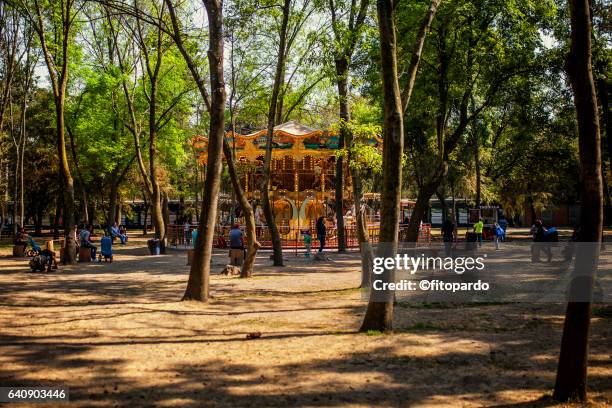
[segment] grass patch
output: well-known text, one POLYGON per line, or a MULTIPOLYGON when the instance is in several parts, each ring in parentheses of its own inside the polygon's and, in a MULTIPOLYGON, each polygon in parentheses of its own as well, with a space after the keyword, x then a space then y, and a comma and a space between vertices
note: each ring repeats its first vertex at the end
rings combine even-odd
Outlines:
POLYGON ((368 330, 366 334, 368 336, 380 336, 385 334, 379 330, 368 330))

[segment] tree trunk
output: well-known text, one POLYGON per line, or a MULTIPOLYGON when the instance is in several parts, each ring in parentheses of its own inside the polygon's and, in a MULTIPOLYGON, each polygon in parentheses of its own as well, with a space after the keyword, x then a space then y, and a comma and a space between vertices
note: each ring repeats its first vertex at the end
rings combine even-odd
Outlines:
POLYGON ((17 210, 19 201, 19 184, 18 180, 19 170, 19 164, 20 150, 18 145, 15 145, 16 160, 14 164, 13 177, 13 196, 12 217, 13 221, 12 224, 13 235, 17 234, 17 229, 20 223, 18 221, 18 214, 17 210))
MULTIPOLYGON (((600 140, 598 110, 591 63, 591 30, 589 0, 569 0, 571 20, 571 43, 566 62, 566 67, 573 91, 578 125, 579 140, 580 179, 582 185, 581 200, 580 242, 591 243, 582 250, 577 251, 575 265, 577 277, 572 281, 572 290, 579 286, 592 293, 594 276, 602 237, 603 201, 600 140)), ((567 306, 555 386, 553 397, 561 402, 576 399, 583 402, 587 400, 587 375, 588 341, 590 326, 591 302, 580 302, 570 301, 567 306)))
POLYGON ((53 237, 55 240, 59 239, 60 234, 59 229, 59 223, 61 216, 63 205, 63 195, 61 192, 61 185, 62 187, 61 180, 59 182, 60 191, 56 198, 56 205, 55 212, 53 220, 53 237))
MULTIPOLYGON (((612 122, 610 119, 610 111, 607 78, 601 78, 596 81, 596 88, 601 109, 601 119, 603 122, 603 128, 605 131, 606 146, 608 154, 610 170, 612 173, 612 122)), ((610 197, 610 189, 604 177, 604 188, 606 203, 606 210, 604 219, 607 225, 612 225, 612 201, 610 197)), ((605 171, 602 167, 602 176, 605 176, 605 171)), ((604 162, 602 159, 602 165, 603 167, 604 162)))
POLYGON ((365 211, 365 206, 361 205, 362 190, 361 183, 361 176, 358 170, 356 169, 351 171, 353 183, 353 192, 355 209, 356 227, 356 232, 360 250, 361 265, 362 271, 361 288, 364 289, 368 287, 371 283, 371 268, 374 256, 372 247, 370 243, 367 228, 367 223, 365 211))
MULTIPOLYGON (((377 253, 378 257, 394 257, 397 251, 399 214, 401 195, 402 173, 402 158, 404 141, 403 122, 403 113, 398 78, 396 51, 396 33, 393 13, 394 7, 393 0, 378 0, 377 4, 380 38, 384 111, 383 131, 384 135, 383 150, 383 182, 381 198, 381 213, 379 247, 377 253)), ((373 300, 375 290, 371 288, 370 299, 360 331, 376 330, 383 331, 391 331, 393 327, 393 305, 394 295, 393 291, 387 290, 379 294, 376 300, 373 300)), ((386 269, 380 277, 383 282, 394 282, 395 269, 386 269)))
MULTIPOLYGON (((350 116, 348 102, 348 77, 349 63, 345 57, 335 60, 340 112, 340 128, 339 149, 343 149, 347 143, 349 136, 348 124, 350 120, 350 116)), ((337 234, 338 244, 338 253, 346 252, 346 245, 344 229, 344 174, 343 157, 338 157, 336 163, 335 197, 336 203, 337 234)), ((358 206, 355 210, 358 211, 358 206)))
MULTIPOLYGON (((402 178, 402 159, 404 143, 403 115, 409 105, 415 81, 421 54, 427 32, 437 10, 440 0, 432 0, 426 15, 422 21, 413 48, 410 65, 406 73, 409 79, 404 92, 400 94, 398 78, 396 50, 396 35, 394 17, 394 0, 377 0, 377 7, 380 37, 384 108, 383 177, 383 185, 381 197, 381 214, 379 246, 377 253, 377 257, 394 257, 397 251, 402 178)), ((394 293, 388 289, 377 296, 377 301, 373 301, 373 288, 371 288, 370 299, 360 331, 374 330, 389 331, 393 330, 393 307, 394 293)), ((386 269, 380 276, 382 282, 394 282, 395 269, 386 269)))
POLYGON ((146 194, 143 194, 143 202, 144 212, 143 231, 143 235, 146 235, 148 231, 147 226, 148 228, 148 218, 149 214, 148 213, 149 205, 146 198, 146 194))
POLYGON ((286 53, 286 43, 287 31, 291 5, 291 0, 284 0, 283 9, 283 14, 280 33, 279 44, 275 77, 268 114, 267 137, 267 142, 264 166, 262 183, 260 188, 262 192, 262 201, 264 214, 273 245, 273 266, 283 266, 282 244, 280 235, 274 218, 269 196, 269 185, 271 174, 272 148, 277 104, 281 86, 284 81, 283 77, 286 53))
POLYGON ((232 150, 224 139, 223 148, 225 157, 234 192, 241 206, 245 217, 247 241, 247 253, 243 263, 240 278, 246 278, 251 277, 253 273, 253 266, 256 256, 258 250, 261 246, 256 237, 256 228, 253 208, 247 199, 242 187, 233 162, 232 150))
POLYGON ((56 101, 56 117, 57 123, 56 128, 58 137, 57 141, 58 153, 60 160, 59 164, 60 172, 60 176, 63 180, 64 194, 64 228, 65 246, 63 264, 76 264, 76 244, 74 236, 70 234, 76 226, 75 213, 75 202, 74 185, 68 162, 65 146, 64 104, 65 92, 65 85, 56 101))
MULTIPOLYGON (((217 199, 220 187, 220 177, 222 166, 222 153, 224 134, 224 121, 226 95, 224 83, 223 60, 223 26, 222 3, 218 0, 204 0, 209 22, 209 47, 208 54, 211 89, 209 141, 205 184, 198 233, 198 238, 196 243, 187 287, 183 299, 192 300, 207 301, 209 297, 209 285, 210 267, 215 226, 217 217, 217 199)), ((203 83, 197 72, 197 68, 190 59, 186 59, 194 78, 199 84, 203 83)), ((175 17, 170 3, 169 8, 173 22, 173 26, 178 29, 175 17)), ((199 87, 201 94, 205 88, 199 87)), ((206 93, 201 95, 206 101, 206 93)))
POLYGON ((118 196, 118 184, 114 181, 117 177, 116 170, 112 172, 111 180, 112 178, 109 196, 109 205, 108 212, 106 218, 106 225, 108 233, 110 234, 110 229, 113 225, 115 218, 116 208, 118 196))
POLYGON ((439 183, 436 178, 434 181, 423 186, 419 191, 415 205, 411 215, 406 237, 406 242, 418 242, 420 227, 422 220, 426 219, 429 208, 430 199, 434 195, 439 183))
POLYGON ((481 202, 481 169, 479 144, 479 137, 475 122, 472 124, 473 134, 473 138, 474 158, 476 178, 476 196, 475 198, 476 208, 480 208, 481 202))

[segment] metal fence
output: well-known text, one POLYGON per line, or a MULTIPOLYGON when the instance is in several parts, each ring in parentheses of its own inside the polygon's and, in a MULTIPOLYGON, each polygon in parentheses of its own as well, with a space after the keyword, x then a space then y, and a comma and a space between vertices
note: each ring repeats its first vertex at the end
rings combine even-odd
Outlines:
MULTIPOLYGON (((303 231, 309 228, 312 234, 312 248, 319 248, 320 244, 312 227, 302 227, 278 226, 283 249, 303 250, 305 248, 303 231)), ((183 225, 169 224, 166 229, 169 246, 180 248, 187 248, 192 246, 192 231, 199 226, 190 224, 187 228, 183 225)), ((256 226, 256 236, 263 249, 272 249, 272 244, 271 238, 268 226, 256 226)), ((218 226, 215 229, 214 247, 223 247, 222 240, 229 245, 229 234, 232 226, 218 226)), ((356 225, 349 225, 344 227, 345 233, 346 248, 359 248, 356 225)), ((417 246, 429 246, 431 242, 431 224, 422 224, 419 231, 417 246)), ((326 231, 325 248, 338 248, 338 243, 337 227, 328 227, 326 231)), ((375 244, 379 242, 380 224, 368 224, 367 229, 370 243, 375 244)), ((408 226, 403 224, 399 228, 399 241, 406 241, 408 226)))

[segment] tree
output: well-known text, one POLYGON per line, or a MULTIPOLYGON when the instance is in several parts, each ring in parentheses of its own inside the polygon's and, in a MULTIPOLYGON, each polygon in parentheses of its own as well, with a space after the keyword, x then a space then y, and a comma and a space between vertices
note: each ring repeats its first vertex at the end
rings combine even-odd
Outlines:
MULTIPOLYGON (((406 88, 400 93, 396 51, 396 31, 394 15, 395 6, 393 0, 377 0, 377 7, 380 37, 380 48, 384 105, 383 141, 383 185, 381 197, 381 215, 378 257, 394 257, 397 251, 402 178, 402 159, 404 148, 404 126, 403 115, 409 104, 426 35, 436 13, 440 0, 432 0, 424 18, 421 23, 414 45, 409 67, 407 71, 408 81, 406 88)), ((393 291, 387 290, 375 297, 371 288, 370 298, 360 331, 376 330, 389 331, 393 329, 393 291)), ((394 270, 386 269, 380 277, 385 282, 394 282, 394 270)))
POLYGON ((209 96, 205 83, 192 56, 185 45, 174 5, 171 0, 165 0, 169 12, 172 29, 172 37, 184 59, 195 81, 209 113, 210 118, 207 155, 206 176, 198 230, 198 237, 195 247, 192 265, 190 271, 188 284, 182 300, 190 300, 207 301, 209 297, 209 290, 210 264, 212 253, 213 237, 217 214, 217 198, 219 193, 222 164, 222 153, 224 137, 226 93, 224 79, 223 54, 224 41, 223 34, 223 17, 222 2, 215 0, 203 0, 208 18, 209 47, 208 52, 211 91, 209 96))
POLYGON ((262 198, 263 210, 269 232, 271 237, 273 248, 273 262, 274 266, 283 266, 282 244, 279 232, 274 217, 269 195, 269 185, 271 174, 271 168, 274 128, 276 124, 276 119, 277 105, 282 84, 284 83, 285 64, 287 55, 287 37, 291 7, 291 0, 284 0, 282 8, 282 15, 279 36, 279 40, 277 58, 275 74, 273 86, 269 104, 267 128, 267 140, 264 163, 263 176, 260 187, 262 198))
MULTIPOLYGON (((341 2, 336 2, 329 0, 329 5, 335 42, 334 61, 339 104, 340 131, 339 148, 342 149, 345 145, 349 147, 349 153, 352 146, 352 136, 348 123, 351 119, 349 104, 349 77, 353 55, 366 18, 369 0, 361 0, 357 9, 352 1, 348 6, 348 22, 341 20, 339 14, 341 2)), ((336 191, 335 195, 336 203, 336 210, 338 246, 338 252, 344 252, 346 248, 345 230, 344 226, 343 181, 344 172, 343 165, 343 157, 339 156, 336 163, 336 191)), ((358 172, 352 172, 355 213, 359 212, 361 197, 361 180, 358 172)), ((361 221, 363 217, 357 217, 357 223, 359 242, 366 242, 365 227, 361 221)))
POLYGON ((20 0, 21 11, 27 15, 38 37, 49 76, 53 93, 56 113, 56 125, 57 146, 59 162, 59 176, 61 180, 63 191, 65 249, 63 263, 72 264, 76 262, 76 254, 74 236, 74 231, 76 219, 75 206, 74 182, 69 165, 66 149, 65 126, 65 105, 66 101, 69 70, 69 61, 71 54, 71 39, 74 35, 75 19, 77 15, 75 8, 75 0, 64 0, 47 2, 35 1, 31 4, 25 0, 20 0), (53 40, 49 44, 49 39, 53 40))
MULTIPOLYGON (((566 62, 566 67, 574 95, 579 138, 580 180, 582 184, 580 233, 579 240, 587 244, 576 254, 576 276, 572 282, 573 290, 580 290, 587 293, 592 293, 594 275, 596 268, 602 236, 603 212, 603 190, 601 168, 601 147, 599 129, 599 116, 592 70, 590 0, 570 0, 569 5, 571 20, 571 43, 566 62)), ((570 300, 567 306, 553 398, 562 401, 573 399, 587 401, 587 376, 588 342, 590 326, 591 302, 583 301, 574 301, 570 300)))

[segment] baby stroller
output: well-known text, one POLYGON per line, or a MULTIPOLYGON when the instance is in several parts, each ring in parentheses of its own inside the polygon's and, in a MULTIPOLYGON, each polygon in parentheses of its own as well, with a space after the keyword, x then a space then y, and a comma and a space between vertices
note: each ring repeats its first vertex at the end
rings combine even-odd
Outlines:
POLYGON ((41 251, 41 247, 35 242, 31 236, 28 236, 28 244, 31 248, 26 250, 26 256, 31 257, 37 256, 41 251))
POLYGON ((108 260, 112 263, 113 259, 112 248, 112 241, 111 237, 107 236, 104 236, 101 240, 101 249, 99 255, 99 262, 101 262, 103 257, 105 262, 108 260))

